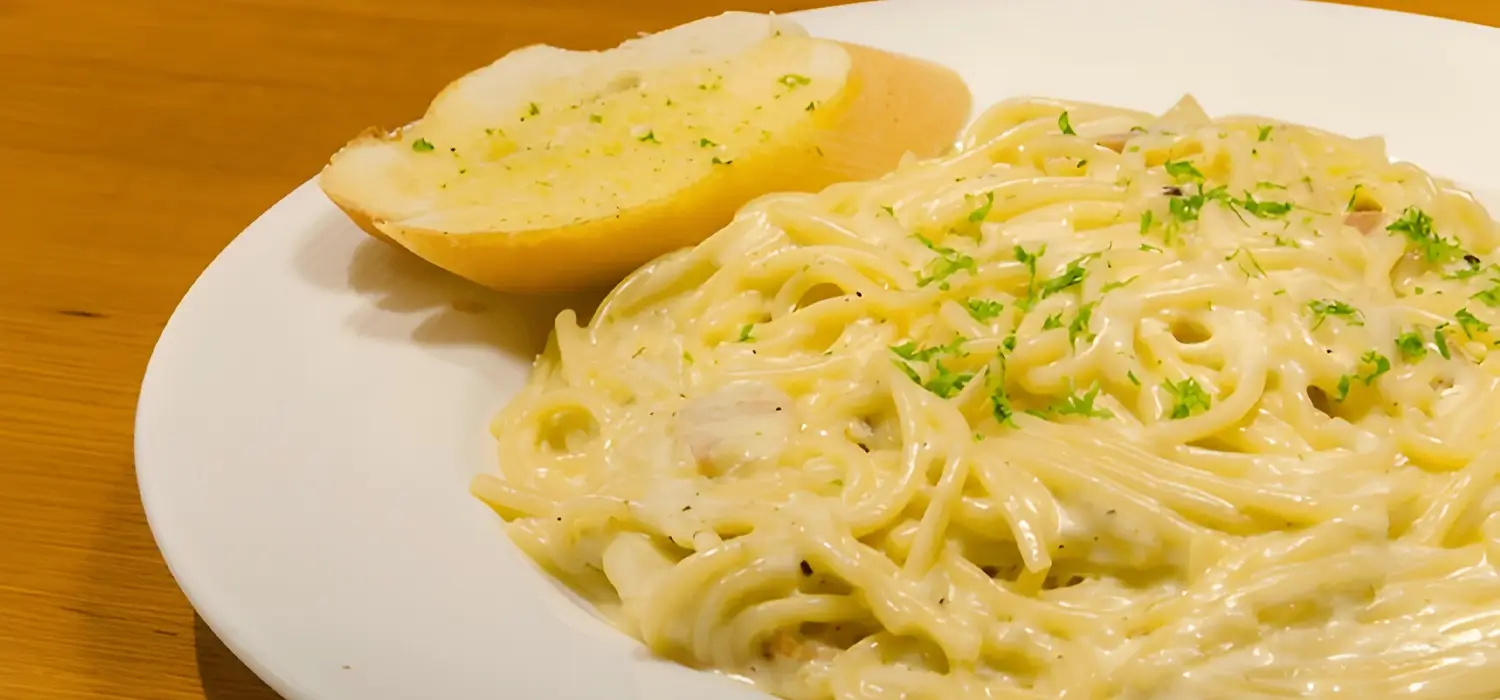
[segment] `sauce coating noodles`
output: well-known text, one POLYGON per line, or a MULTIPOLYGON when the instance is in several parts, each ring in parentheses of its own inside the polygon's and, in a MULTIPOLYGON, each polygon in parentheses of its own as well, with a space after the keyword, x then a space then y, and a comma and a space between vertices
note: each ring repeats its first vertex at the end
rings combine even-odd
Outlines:
POLYGON ((1047 99, 1006 100, 979 117, 953 155, 904 165, 881 180, 756 200, 709 240, 651 263, 618 285, 586 324, 564 311, 527 387, 495 421, 501 471, 475 479, 473 491, 499 511, 518 546, 659 655, 740 676, 788 699, 1100 698, 1169 699, 1324 697, 1494 698, 1500 695, 1500 436, 1500 351, 1500 270, 1490 262, 1500 229, 1468 194, 1410 164, 1389 162, 1383 144, 1248 116, 1211 119, 1188 97, 1164 115, 1047 99))

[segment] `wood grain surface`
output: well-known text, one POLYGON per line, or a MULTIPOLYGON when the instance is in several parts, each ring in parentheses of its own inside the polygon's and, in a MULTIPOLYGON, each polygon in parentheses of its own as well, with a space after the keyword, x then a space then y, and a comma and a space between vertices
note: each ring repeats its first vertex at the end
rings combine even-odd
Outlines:
MULTIPOLYGON (((272 700, 277 697, 234 659, 191 610, 160 559, 144 520, 134 481, 131 423, 139 382, 153 344, 177 301, 211 258, 256 215, 321 167, 327 155, 367 124, 399 124, 420 112, 435 91, 455 76, 525 43, 544 42, 572 48, 604 48, 632 35, 729 9, 792 11, 824 3, 803 0, 47 0, 0 0, 0 209, 13 217, 0 224, 0 698, 39 700, 82 698, 272 700)), ((1500 1, 1372 0, 1369 4, 1500 26, 1500 1)))

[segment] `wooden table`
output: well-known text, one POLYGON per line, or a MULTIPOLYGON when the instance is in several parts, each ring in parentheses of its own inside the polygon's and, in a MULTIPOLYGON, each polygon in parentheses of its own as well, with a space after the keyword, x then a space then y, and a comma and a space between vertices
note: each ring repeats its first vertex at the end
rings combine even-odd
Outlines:
MULTIPOLYGON (((523 43, 544 42, 575 48, 603 48, 631 35, 732 8, 792 11, 824 3, 806 0, 546 0, 0 0, 0 209, 11 218, 0 224, 0 687, 2 698, 82 698, 274 700, 276 696, 234 659, 192 611, 164 567, 147 528, 134 483, 131 421, 138 384, 154 342, 180 296, 210 259, 257 214, 318 169, 328 154, 367 124, 397 124, 421 112, 433 91, 455 76, 523 43)), ((1489 0, 1372 0, 1364 4, 1417 11, 1500 26, 1500 4, 1489 0)))

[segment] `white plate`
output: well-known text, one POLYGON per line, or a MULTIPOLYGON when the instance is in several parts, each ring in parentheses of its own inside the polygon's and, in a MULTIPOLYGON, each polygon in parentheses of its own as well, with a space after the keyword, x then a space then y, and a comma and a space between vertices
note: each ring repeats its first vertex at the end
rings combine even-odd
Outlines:
MULTIPOLYGON (((312 185, 302 186, 265 214, 228 247, 193 286, 162 335, 144 380, 137 418, 137 470, 152 529, 174 576, 212 629, 261 677, 291 700, 464 700, 472 697, 541 700, 695 700, 763 697, 730 681, 657 662, 566 597, 507 541, 492 513, 466 493, 470 475, 493 468, 487 421, 519 386, 561 300, 503 298, 460 282, 360 234, 312 185)), ((1500 112, 1500 31, 1419 17, 1279 0, 1173 2, 915 0, 843 7, 798 16, 814 33, 918 55, 950 65, 967 77, 979 105, 1019 93, 1067 97, 1160 111, 1190 91, 1214 114, 1252 112, 1354 134, 1386 134, 1393 154, 1468 184, 1500 188, 1500 139, 1494 119, 1500 112)))

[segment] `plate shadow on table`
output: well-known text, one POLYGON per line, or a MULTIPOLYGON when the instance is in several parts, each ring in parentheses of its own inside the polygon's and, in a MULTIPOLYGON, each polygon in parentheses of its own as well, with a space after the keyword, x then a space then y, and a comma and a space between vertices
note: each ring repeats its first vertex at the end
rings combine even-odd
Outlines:
POLYGON ((205 700, 283 700, 281 696, 263 682, 233 654, 213 632, 202 618, 194 614, 194 647, 197 665, 205 700))

